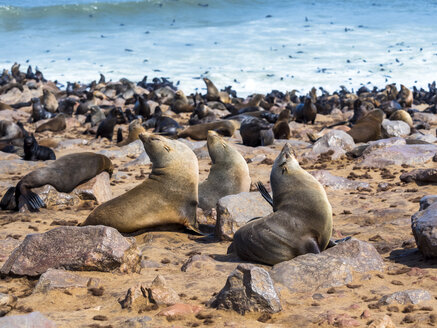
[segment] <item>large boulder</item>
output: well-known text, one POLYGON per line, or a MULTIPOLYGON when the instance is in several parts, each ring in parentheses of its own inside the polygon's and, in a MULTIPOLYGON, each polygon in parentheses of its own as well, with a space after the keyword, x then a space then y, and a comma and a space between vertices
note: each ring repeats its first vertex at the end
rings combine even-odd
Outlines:
POLYGON ((391 120, 384 119, 382 123, 382 132, 383 136, 387 138, 396 137, 405 137, 409 135, 410 135, 411 131, 410 126, 406 123, 402 121, 396 120, 393 121, 391 120))
POLYGON ((255 217, 263 217, 273 212, 272 207, 263 198, 258 192, 244 192, 239 194, 225 196, 218 201, 217 206, 217 218, 215 230, 215 234, 222 240, 232 240, 235 232, 242 226, 255 217))
POLYGON ((347 133, 343 131, 339 130, 332 130, 327 133, 314 143, 312 150, 313 153, 319 155, 330 151, 334 152, 332 156, 333 159, 337 159, 342 156, 355 147, 355 143, 352 137, 347 133))
POLYGON ((220 309, 231 309, 243 315, 247 312, 253 311, 274 313, 278 312, 282 309, 279 298, 277 294, 272 281, 268 272, 264 269, 251 264, 240 264, 229 276, 224 287, 214 298, 209 301, 209 306, 220 309))
POLYGON ((23 242, 13 252, 0 270, 0 273, 7 275, 32 276, 38 276, 51 268, 84 271, 91 270, 109 272, 115 270, 123 272, 140 272, 140 253, 134 238, 125 238, 114 228, 102 226, 70 227, 66 226, 53 229, 44 233, 27 235, 23 242))
MULTIPOLYGON (((417 245, 419 249, 426 258, 433 258, 437 257, 437 202, 433 202, 423 209, 417 212, 412 216, 411 221, 412 229, 415 240, 417 245)), ((425 206, 421 206, 422 208, 425 206)))

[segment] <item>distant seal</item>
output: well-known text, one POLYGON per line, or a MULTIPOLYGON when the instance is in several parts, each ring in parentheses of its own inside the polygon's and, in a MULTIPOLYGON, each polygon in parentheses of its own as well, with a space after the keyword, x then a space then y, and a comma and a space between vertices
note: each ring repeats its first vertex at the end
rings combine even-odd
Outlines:
POLYGON ((54 94, 48 90, 47 89, 43 89, 43 93, 42 100, 44 107, 46 110, 52 113, 55 113, 57 110, 59 105, 57 100, 54 94))
POLYGON ((217 115, 206 105, 202 103, 199 103, 193 112, 190 116, 189 123, 190 125, 194 125, 204 123, 208 123, 212 122, 217 121, 217 115))
POLYGON ((413 126, 413 121, 409 113, 404 110, 397 110, 390 115, 389 120, 396 121, 396 120, 405 122, 406 123, 412 128, 413 126))
MULTIPOLYGON (((68 193, 72 191, 77 186, 89 180, 104 171, 108 172, 111 176, 113 169, 113 165, 109 158, 103 155, 90 152, 84 152, 66 155, 44 167, 36 169, 23 177, 18 183, 15 188, 15 199, 16 209, 22 206, 19 201, 22 196, 30 211, 35 212, 40 208, 46 206, 37 194, 32 192, 31 189, 41 187, 47 184, 51 185, 58 191, 68 193)), ((7 196, 10 197, 13 192, 7 192, 0 203, 5 204, 10 202, 4 198, 7 196)))
POLYGON ((136 96, 136 99, 137 97, 133 110, 135 114, 136 115, 140 115, 146 120, 150 118, 151 116, 151 110, 149 105, 148 105, 146 100, 143 95, 136 96))
POLYGON ((110 141, 112 141, 115 125, 116 125, 118 120, 118 116, 123 114, 120 108, 116 107, 118 108, 113 108, 109 113, 107 117, 102 121, 100 123, 97 130, 96 137, 97 138, 99 137, 106 138, 110 141))
POLYGON ((40 132, 47 131, 58 132, 64 130, 66 127, 66 120, 64 114, 59 114, 61 115, 58 115, 54 118, 42 124, 36 128, 35 132, 40 132))
POLYGON ((196 211, 198 200, 198 162, 196 156, 188 146, 176 140, 171 140, 165 137, 149 134, 141 134, 140 136, 146 151, 152 162, 152 170, 148 178, 144 182, 127 192, 97 207, 88 217, 82 225, 104 225, 113 227, 122 232, 133 232, 141 229, 170 224, 180 224, 197 231, 196 211))
POLYGON ((6 140, 10 140, 23 137, 23 132, 19 125, 18 125, 13 122, 4 120, 0 120, 0 141, 6 140))
POLYGON ((251 180, 249 174, 249 168, 244 158, 238 151, 215 132, 211 130, 208 133, 207 143, 208 151, 212 161, 212 165, 207 179, 199 185, 199 207, 205 210, 209 210, 215 207, 219 199, 225 196, 242 192, 249 192, 251 180))
POLYGON ((206 140, 208 136, 208 131, 212 130, 224 136, 231 137, 234 133, 236 129, 237 124, 231 120, 225 120, 221 121, 215 121, 215 122, 199 124, 188 127, 178 133, 178 138, 184 138, 189 137, 195 140, 206 140))
POLYGON ((23 145, 24 153, 24 160, 31 161, 37 161, 56 160, 55 154, 53 150, 47 147, 39 145, 33 134, 24 137, 24 147, 23 145))
POLYGON ((384 113, 381 109, 377 109, 370 112, 358 121, 347 133, 353 137, 355 143, 372 141, 373 140, 377 140, 381 138, 381 125, 384 118, 384 113))
POLYGON ((150 119, 143 123, 143 125, 146 129, 150 128, 154 128, 153 132, 162 135, 171 136, 176 135, 181 127, 175 120, 167 116, 162 115, 162 110, 158 105, 155 109, 154 113, 150 119))
POLYGON ((175 96, 172 107, 171 106, 172 111, 176 113, 187 112, 193 112, 194 108, 193 104, 190 104, 188 99, 185 95, 182 90, 178 90, 177 92, 176 90, 175 96))
POLYGON ((312 97, 306 97, 303 105, 301 104, 297 107, 294 114, 295 114, 295 118, 296 122, 303 123, 307 124, 306 123, 310 122, 314 124, 317 114, 317 109, 311 98, 312 97))
POLYGON ((242 121, 240 128, 240 132, 242 139, 244 145, 253 147, 262 146, 266 146, 272 144, 274 139, 274 135, 270 124, 263 120, 255 117, 248 117, 242 121))
POLYGON ((40 120, 51 118, 55 116, 54 114, 49 112, 45 110, 41 104, 40 99, 36 97, 35 97, 31 99, 32 105, 32 113, 30 119, 31 122, 36 122, 40 120))
POLYGON ((129 130, 127 139, 117 143, 117 146, 123 146, 128 144, 134 141, 139 139, 139 135, 146 132, 146 131, 139 120, 133 120, 129 125, 128 131, 129 130))
POLYGON ((242 227, 235 233, 233 242, 230 248, 243 260, 259 262, 271 265, 308 253, 319 253, 327 247, 332 234, 332 209, 323 186, 310 174, 300 167, 298 162, 290 145, 286 143, 275 161, 271 172, 270 179, 273 195, 273 201, 266 191, 262 194, 273 205, 273 213, 265 217, 253 220, 242 227))
POLYGON ((397 96, 398 101, 399 103, 403 108, 407 107, 411 107, 413 103, 413 93, 407 88, 403 85, 401 83, 401 89, 397 96))
POLYGON ((204 83, 205 82, 207 89, 206 99, 209 101, 219 101, 223 103, 230 103, 231 101, 228 93, 226 92, 219 92, 219 91, 212 81, 205 77, 203 79, 204 83))
POLYGON ((290 113, 291 112, 287 109, 283 109, 279 115, 278 119, 274 125, 273 128, 273 132, 276 140, 277 139, 288 139, 291 137, 291 133, 289 125, 290 113))
POLYGON ((366 108, 362 103, 361 98, 360 100, 359 98, 354 101, 354 112, 353 116, 350 120, 350 123, 354 124, 367 114, 368 112, 366 108))

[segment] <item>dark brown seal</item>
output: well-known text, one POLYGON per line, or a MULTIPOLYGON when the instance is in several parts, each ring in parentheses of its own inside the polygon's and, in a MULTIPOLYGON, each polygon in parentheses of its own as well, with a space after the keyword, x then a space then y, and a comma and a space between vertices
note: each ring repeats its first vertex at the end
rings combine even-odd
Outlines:
POLYGON ((288 139, 291 137, 291 133, 289 125, 290 113, 291 112, 287 109, 283 109, 279 115, 278 119, 274 125, 273 128, 273 132, 276 140, 277 139, 288 139))
POLYGON ((370 112, 358 121, 347 133, 352 136, 352 137, 356 143, 362 142, 366 142, 374 140, 377 140, 381 138, 381 125, 384 118, 384 113, 381 109, 377 109, 370 112))
POLYGON ((40 125, 36 128, 35 132, 40 132, 47 131, 58 132, 64 130, 66 127, 66 120, 64 114, 59 114, 61 115, 58 115, 54 118, 40 125))

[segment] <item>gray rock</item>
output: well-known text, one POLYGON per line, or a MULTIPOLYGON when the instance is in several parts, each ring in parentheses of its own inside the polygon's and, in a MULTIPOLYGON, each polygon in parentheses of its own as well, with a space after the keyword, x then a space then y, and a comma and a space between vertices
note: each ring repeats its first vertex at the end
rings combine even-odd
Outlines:
POLYGON ((391 137, 393 138, 382 139, 374 141, 369 141, 368 146, 365 151, 366 154, 371 152, 377 149, 393 146, 398 145, 405 145, 406 143, 405 139, 400 137, 391 137))
POLYGON ((0 328, 55 328, 56 324, 51 320, 46 317, 39 312, 32 312, 32 313, 21 315, 8 316, 0 318, 0 328))
POLYGON ((432 134, 428 134, 414 133, 407 138, 407 141, 414 140, 425 141, 423 142, 433 143, 437 142, 437 138, 433 135, 432 134))
POLYGON ((365 182, 361 182, 350 180, 349 179, 333 175, 329 171, 323 170, 319 170, 315 171, 308 172, 312 175, 325 187, 329 187, 334 190, 347 189, 368 188, 371 186, 365 182))
POLYGON ((98 287, 99 283, 98 279, 88 277, 84 277, 64 270, 54 269, 49 269, 44 273, 42 274, 37 284, 34 289, 34 293, 46 293, 52 290, 61 289, 79 288, 98 287))
POLYGON ((433 299, 432 295, 428 291, 420 289, 413 290, 409 290, 401 291, 386 295, 381 298, 378 303, 383 305, 387 305, 391 304, 395 302, 399 304, 419 304, 420 302, 427 301, 433 299))
POLYGON ((0 262, 2 262, 6 260, 10 255, 14 249, 20 245, 22 243, 18 240, 10 237, 8 237, 4 240, 0 240, 0 262))
POLYGON ((248 162, 249 163, 259 163, 263 161, 265 158, 266 160, 266 155, 264 154, 259 154, 251 158, 248 162))
POLYGON ((437 195, 429 195, 422 197, 420 200, 420 211, 424 210, 429 207, 429 206, 435 202, 437 202, 437 195))
POLYGON ((149 157, 146 152, 144 152, 140 154, 138 158, 134 160, 124 164, 121 166, 123 167, 138 166, 151 164, 151 161, 149 157))
POLYGON ((59 142, 56 148, 57 150, 66 149, 72 148, 76 146, 83 146, 88 144, 88 141, 84 139, 66 139, 68 140, 63 140, 59 142))
POLYGON ((314 143, 312 150, 313 153, 319 155, 327 152, 331 150, 335 152, 332 156, 333 159, 337 159, 344 155, 347 152, 353 149, 355 145, 353 138, 345 132, 340 130, 331 130, 314 143))
POLYGON ((251 264, 241 264, 228 276, 226 284, 219 294, 209 301, 209 306, 220 309, 231 309, 243 315, 249 311, 275 313, 281 311, 282 307, 269 273, 264 269, 251 264))
POLYGON ((413 117, 414 121, 419 120, 430 124, 433 125, 437 124, 437 115, 430 113, 415 112, 413 117))
POLYGON ((14 308, 15 308, 17 301, 17 297, 13 295, 8 294, 0 293, 0 317, 2 317, 8 313, 14 308))
POLYGON ((351 239, 326 250, 319 254, 306 254, 287 261, 276 264, 272 269, 270 274, 275 283, 279 283, 287 288, 292 292, 313 292, 323 288, 338 287, 346 284, 352 281, 352 271, 363 273, 370 271, 382 271, 384 267, 383 260, 374 247, 370 244, 355 239, 351 239))
POLYGON ((425 184, 428 183, 437 183, 437 169, 435 168, 430 168, 428 169, 418 169, 408 172, 401 174, 400 179, 401 181, 406 182, 413 182, 425 184))
POLYGON ((209 256, 196 254, 191 257, 182 265, 181 270, 181 271, 185 272, 189 272, 194 270, 197 269, 204 269, 207 267, 212 268, 210 267, 215 267, 216 261, 209 256))
POLYGON ((412 216, 411 221, 412 229, 415 240, 417 245, 419 249, 426 258, 433 258, 437 257, 437 202, 434 202, 425 209, 417 212, 412 216))
POLYGON ((142 154, 144 152, 145 152, 144 146, 141 140, 135 140, 127 145, 122 147, 121 146, 119 150, 101 150, 96 153, 102 154, 106 156, 111 159, 113 159, 131 157, 135 158, 142 154))
POLYGON ((187 145, 190 149, 194 151, 195 150, 203 147, 206 146, 206 141, 194 141, 188 140, 184 138, 180 138, 177 140, 187 145))
POLYGON ((0 163, 0 174, 18 174, 22 175, 27 173, 39 167, 41 167, 46 165, 51 162, 49 161, 26 161, 19 159, 12 159, 8 160, 1 160, 0 163))
POLYGON ((402 164, 411 165, 419 165, 430 161, 437 152, 437 145, 425 144, 418 144, 414 145, 396 145, 382 148, 367 150, 363 154, 363 160, 358 165, 362 167, 381 168, 391 165, 396 165, 401 166, 402 164))
POLYGON ((273 212, 272 208, 263 198, 258 192, 244 192, 236 195, 229 195, 220 199, 217 204, 217 220, 215 228, 215 233, 221 240, 232 240, 235 232, 242 226, 255 217, 263 217, 273 212))
POLYGON ((39 276, 50 268, 63 268, 69 270, 89 271, 91 270, 109 272, 117 269, 121 272, 140 272, 140 253, 134 238, 125 238, 114 228, 102 226, 96 226, 76 227, 64 226, 39 234, 33 234, 27 235, 23 242, 14 251, 0 270, 1 274, 8 274, 32 276, 39 276))
POLYGON ((131 328, 143 328, 150 327, 149 323, 152 319, 151 317, 147 316, 142 316, 144 317, 139 317, 131 318, 127 320, 122 323, 122 327, 131 328))
POLYGON ((385 138, 398 137, 405 137, 409 135, 410 135, 411 130, 410 126, 406 123, 402 121, 394 121, 386 119, 384 119, 382 123, 382 133, 385 138))
POLYGON ((164 277, 160 275, 157 275, 149 288, 145 288, 146 294, 146 298, 151 302, 158 305, 172 305, 181 301, 176 291, 168 286, 164 277))

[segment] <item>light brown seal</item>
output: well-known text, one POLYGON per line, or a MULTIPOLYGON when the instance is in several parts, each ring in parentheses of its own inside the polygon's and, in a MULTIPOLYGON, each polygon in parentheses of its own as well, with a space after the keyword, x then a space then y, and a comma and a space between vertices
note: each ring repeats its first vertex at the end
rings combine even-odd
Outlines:
POLYGON ((212 161, 212 165, 207 179, 199 185, 199 207, 205 210, 209 210, 215 207, 218 200, 225 196, 242 192, 248 192, 250 188, 251 179, 250 179, 248 166, 245 160, 241 154, 214 131, 208 131, 207 145, 209 154, 212 161))
POLYGON ((414 98, 413 97, 413 93, 407 88, 403 85, 401 83, 401 89, 398 95, 397 96, 398 101, 401 106, 405 108, 406 107, 411 107, 413 103, 414 98))
POLYGON ((223 103, 231 103, 231 101, 228 93, 226 92, 219 92, 219 91, 212 81, 205 77, 203 79, 207 87, 207 91, 206 98, 209 101, 220 101, 223 103))
POLYGON ((403 110, 397 110, 390 115, 389 120, 396 121, 402 121, 406 123, 411 127, 409 128, 413 128, 413 121, 410 115, 407 111, 403 110))
POLYGON ((146 131, 139 120, 137 119, 136 119, 129 124, 128 133, 128 138, 118 143, 117 142, 117 146, 123 146, 128 144, 134 141, 139 139, 139 135, 146 132, 146 131))
POLYGON ((274 265, 280 262, 289 260, 297 256, 308 253, 319 253, 327 247, 332 234, 332 209, 323 186, 310 174, 301 168, 290 145, 286 143, 276 159, 272 168, 270 179, 273 195, 273 201, 265 190, 263 195, 273 205, 273 213, 265 217, 252 220, 235 233, 233 243, 230 248, 242 259, 274 265))
POLYGON ((186 112, 192 112, 195 108, 193 104, 190 104, 188 99, 185 95, 182 90, 179 90, 175 92, 175 96, 173 104, 171 108, 173 112, 177 113, 186 112))
POLYGON ((133 232, 141 229, 171 224, 181 224, 193 230, 197 230, 196 211, 198 200, 198 162, 196 156, 188 146, 176 140, 171 140, 164 137, 150 134, 141 134, 140 138, 144 145, 145 149, 153 164, 151 173, 144 182, 127 192, 97 207, 88 217, 82 225, 104 225, 113 227, 122 232, 133 232))
POLYGON ((105 170, 112 175, 113 165, 109 158, 103 155, 90 152, 83 152, 66 155, 44 167, 36 169, 23 177, 18 183, 15 189, 15 201, 17 206, 20 207, 20 196, 22 196, 27 204, 30 211, 37 211, 41 207, 45 207, 44 203, 37 194, 34 193, 29 189, 41 187, 48 184, 52 186, 57 190, 61 192, 69 193, 77 186, 91 179, 105 170))
POLYGON ((59 114, 54 118, 40 125, 36 128, 35 132, 39 133, 40 132, 47 131, 58 132, 64 130, 66 127, 66 122, 65 115, 63 114, 59 114))
POLYGON ((291 131, 289 126, 290 112, 288 109, 283 109, 279 115, 278 119, 274 125, 273 127, 273 131, 275 139, 289 139, 291 136, 291 131))
POLYGON ((384 113, 381 109, 377 109, 370 112, 358 121, 347 133, 353 137, 355 143, 372 141, 373 140, 377 140, 381 138, 381 125, 384 118, 384 113))
POLYGON ((178 138, 184 138, 189 137, 195 140, 206 140, 208 136, 208 131, 212 130, 215 131, 221 135, 229 137, 233 136, 237 126, 239 126, 239 123, 232 120, 225 120, 221 121, 217 121, 209 123, 197 124, 186 128, 178 133, 178 138))
POLYGON ((44 106, 44 108, 48 111, 52 113, 55 113, 57 110, 59 105, 57 100, 54 94, 48 90, 47 89, 43 89, 43 95, 41 101, 44 106))

